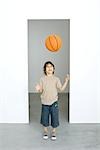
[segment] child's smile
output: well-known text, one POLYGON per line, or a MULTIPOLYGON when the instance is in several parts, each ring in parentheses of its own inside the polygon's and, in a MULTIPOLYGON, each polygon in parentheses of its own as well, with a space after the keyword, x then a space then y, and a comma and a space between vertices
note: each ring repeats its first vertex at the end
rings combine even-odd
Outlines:
POLYGON ((49 63, 46 67, 46 71, 47 75, 50 74, 48 75, 53 74, 54 69, 52 65, 50 64, 49 63))

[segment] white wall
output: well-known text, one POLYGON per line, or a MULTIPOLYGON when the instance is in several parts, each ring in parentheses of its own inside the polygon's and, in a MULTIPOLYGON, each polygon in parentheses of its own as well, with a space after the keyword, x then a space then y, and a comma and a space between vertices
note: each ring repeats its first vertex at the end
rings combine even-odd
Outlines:
POLYGON ((17 5, 13 3, 12 2, 13 5, 10 9, 9 6, 8 8, 9 4, 0 5, 0 19, 1 17, 0 24, 0 123, 28 123, 29 121, 28 108, 28 76, 27 51, 27 22, 25 18, 23 18, 23 15, 19 15, 18 11, 18 7, 14 7, 17 5))
POLYGON ((27 67, 27 19, 52 18, 57 19, 62 18, 67 19, 71 19, 70 28, 70 54, 70 77, 71 75, 70 84, 70 122, 73 123, 80 122, 87 123, 100 123, 100 100, 99 88, 100 82, 100 59, 99 61, 100 51, 99 53, 100 46, 99 42, 100 36, 100 4, 99 0, 78 0, 74 1, 70 0, 53 1, 51 0, 49 4, 46 0, 42 1, 37 0, 36 2, 32 1, 18 1, 20 0, 15 1, 11 0, 7 1, 4 0, 0 6, 0 122, 18 122, 28 123, 28 98, 27 91, 28 93, 27 67))
POLYGON ((70 42, 71 40, 70 46, 71 50, 70 51, 70 57, 71 55, 70 62, 70 70, 71 76, 70 91, 70 122, 73 123, 95 123, 99 122, 100 124, 100 98, 99 89, 100 81, 99 77, 100 75, 100 71, 99 67, 100 63, 99 59, 100 53, 100 46, 99 42, 100 38, 100 11, 99 7, 100 7, 99 3, 96 3, 96 1, 92 1, 89 3, 90 2, 84 3, 84 2, 79 5, 79 7, 72 18, 71 25, 71 37, 70 42))

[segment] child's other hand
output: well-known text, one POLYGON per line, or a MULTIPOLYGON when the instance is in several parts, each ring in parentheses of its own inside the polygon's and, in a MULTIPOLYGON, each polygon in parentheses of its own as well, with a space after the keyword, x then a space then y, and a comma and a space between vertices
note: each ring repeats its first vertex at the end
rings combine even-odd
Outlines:
POLYGON ((70 78, 69 74, 68 73, 65 79, 65 82, 67 82, 70 78))
POLYGON ((37 84, 35 88, 37 90, 35 91, 40 91, 40 89, 41 89, 39 84, 37 84))
POLYGON ((70 77, 68 73, 67 75, 67 79, 70 80, 70 77))

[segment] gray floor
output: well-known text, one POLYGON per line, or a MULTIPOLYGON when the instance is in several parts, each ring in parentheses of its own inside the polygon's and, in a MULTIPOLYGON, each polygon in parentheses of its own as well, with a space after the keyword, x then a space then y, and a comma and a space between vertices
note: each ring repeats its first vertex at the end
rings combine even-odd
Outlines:
POLYGON ((40 120, 40 116, 41 110, 40 112, 41 105, 39 97, 39 95, 35 94, 30 94, 30 124, 0 124, 0 150, 35 150, 33 149, 40 150, 47 150, 45 149, 51 150, 52 148, 56 150, 100 150, 100 124, 69 124, 68 121, 68 101, 67 94, 65 94, 59 95, 60 99, 59 98, 60 114, 60 125, 57 131, 57 140, 55 141, 51 141, 50 139, 46 140, 46 141, 42 139, 42 127, 39 122, 40 120))

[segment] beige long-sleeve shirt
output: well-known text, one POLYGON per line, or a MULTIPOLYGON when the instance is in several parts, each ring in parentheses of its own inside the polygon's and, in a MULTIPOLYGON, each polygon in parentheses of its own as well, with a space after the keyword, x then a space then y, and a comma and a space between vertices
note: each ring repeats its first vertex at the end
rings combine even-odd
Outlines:
POLYGON ((41 100, 42 104, 47 105, 51 105, 56 101, 58 100, 58 88, 61 92, 62 91, 66 88, 67 82, 64 83, 64 85, 62 85, 60 79, 57 77, 53 75, 52 76, 48 76, 44 75, 44 76, 40 78, 40 85, 42 94, 41 95, 41 100))

